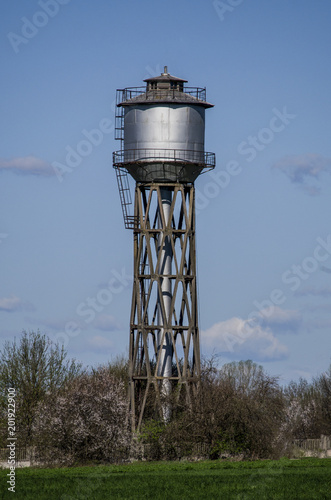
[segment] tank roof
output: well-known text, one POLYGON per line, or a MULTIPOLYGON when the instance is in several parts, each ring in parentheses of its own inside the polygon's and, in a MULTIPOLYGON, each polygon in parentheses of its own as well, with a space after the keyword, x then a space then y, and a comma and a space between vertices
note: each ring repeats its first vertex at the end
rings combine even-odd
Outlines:
POLYGON ((134 87, 118 90, 118 95, 117 106, 149 105, 150 104, 164 104, 168 103, 177 104, 183 104, 201 106, 205 108, 213 107, 213 104, 206 101, 206 88, 190 87, 183 86, 188 81, 169 74, 166 65, 164 71, 160 76, 153 77, 145 79, 146 87, 134 87))

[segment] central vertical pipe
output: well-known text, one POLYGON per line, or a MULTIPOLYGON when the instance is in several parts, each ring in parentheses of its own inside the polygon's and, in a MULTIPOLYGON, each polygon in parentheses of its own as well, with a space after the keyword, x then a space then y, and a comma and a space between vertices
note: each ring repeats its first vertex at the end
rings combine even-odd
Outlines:
MULTIPOLYGON (((159 362, 157 375, 162 378, 162 386, 161 393, 165 398, 171 394, 171 382, 169 378, 172 376, 172 363, 173 349, 169 327, 171 323, 170 313, 172 297, 172 283, 170 277, 172 273, 172 248, 170 236, 168 235, 164 237, 164 231, 170 224, 170 217, 172 198, 172 192, 171 188, 160 188, 162 204, 159 210, 163 212, 164 220, 164 226, 160 211, 159 214, 159 227, 161 230, 159 236, 158 251, 160 255, 160 260, 159 273, 161 280, 161 298, 159 292, 158 303, 158 323, 161 327, 158 333, 158 344, 159 362), (162 301, 164 306, 164 316, 161 307, 162 301), (163 341, 162 340, 164 332, 166 332, 163 341)), ((170 417, 170 407, 168 402, 163 407, 163 415, 166 422, 170 417)))

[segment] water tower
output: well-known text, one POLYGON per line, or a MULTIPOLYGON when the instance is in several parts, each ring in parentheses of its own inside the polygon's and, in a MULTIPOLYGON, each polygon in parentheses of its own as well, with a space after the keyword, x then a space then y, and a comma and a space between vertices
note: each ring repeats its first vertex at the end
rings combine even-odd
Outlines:
POLYGON ((170 75, 166 67, 160 76, 146 79, 145 87, 131 87, 117 90, 117 103, 115 137, 121 141, 121 149, 113 153, 113 164, 116 171, 125 227, 133 230, 134 242, 134 275, 130 327, 129 362, 129 393, 132 416, 132 429, 140 429, 144 417, 155 417, 155 411, 166 421, 170 419, 172 398, 185 398, 188 402, 198 387, 200 378, 200 354, 198 318, 195 240, 195 193, 194 182, 201 173, 215 167, 215 154, 204 152, 205 109, 213 106, 206 101, 206 88, 185 87, 187 81, 170 75), (134 215, 129 213, 131 198, 128 180, 128 173, 135 181, 134 215))

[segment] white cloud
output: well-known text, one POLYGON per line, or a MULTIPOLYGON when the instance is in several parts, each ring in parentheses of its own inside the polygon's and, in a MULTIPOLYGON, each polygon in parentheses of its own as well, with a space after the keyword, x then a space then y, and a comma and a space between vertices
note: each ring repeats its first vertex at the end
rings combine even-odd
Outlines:
POLYGON ((258 321, 248 319, 244 320, 240 318, 235 317, 228 320, 214 324, 213 326, 201 333, 201 340, 204 345, 221 353, 231 352, 237 357, 246 358, 250 358, 258 360, 271 360, 282 359, 287 356, 288 352, 287 347, 281 343, 273 334, 270 328, 261 326, 259 318, 258 321))
POLYGON ((311 185, 311 181, 318 181, 322 173, 331 173, 331 158, 327 158, 317 154, 306 153, 308 154, 287 156, 283 158, 274 164, 273 167, 281 171, 289 178, 291 182, 300 185, 309 195, 316 195, 320 193, 320 185, 311 185))
POLYGON ((24 310, 30 311, 35 309, 34 308, 30 303, 23 301, 19 298, 15 296, 10 296, 12 297, 6 297, 0 298, 0 311, 12 312, 24 310))
POLYGON ((45 161, 39 158, 31 155, 24 157, 18 157, 8 160, 0 158, 0 171, 10 171, 17 174, 26 175, 45 176, 47 177, 55 175, 55 171, 51 165, 45 161))

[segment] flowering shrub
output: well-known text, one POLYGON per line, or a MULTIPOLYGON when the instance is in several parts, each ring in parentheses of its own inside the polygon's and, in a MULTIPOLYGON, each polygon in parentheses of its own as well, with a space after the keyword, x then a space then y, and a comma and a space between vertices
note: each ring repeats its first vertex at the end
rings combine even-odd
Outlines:
POLYGON ((36 457, 42 462, 57 465, 68 465, 90 461, 113 461, 127 450, 130 444, 128 405, 123 382, 110 375, 108 368, 101 368, 90 374, 84 374, 78 377, 63 390, 59 392, 49 394, 39 405, 33 431, 36 438, 36 457))

